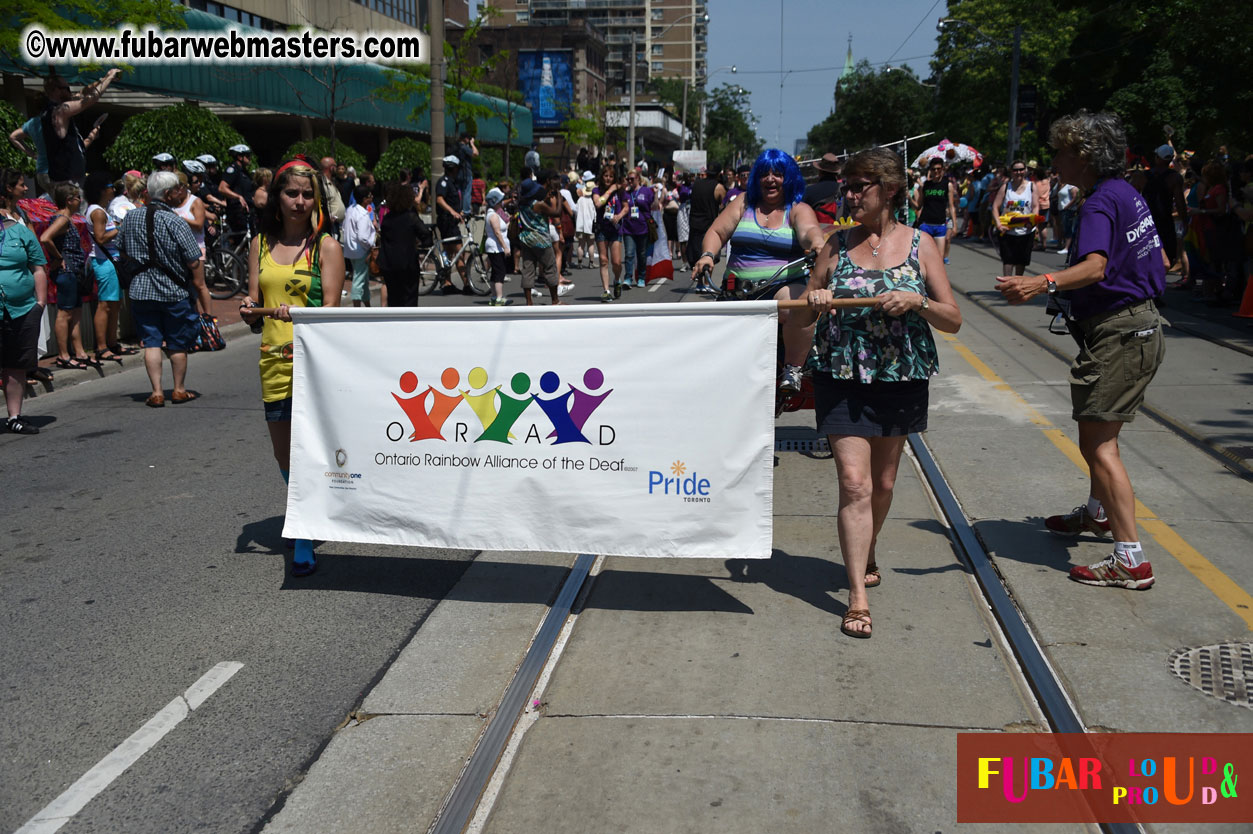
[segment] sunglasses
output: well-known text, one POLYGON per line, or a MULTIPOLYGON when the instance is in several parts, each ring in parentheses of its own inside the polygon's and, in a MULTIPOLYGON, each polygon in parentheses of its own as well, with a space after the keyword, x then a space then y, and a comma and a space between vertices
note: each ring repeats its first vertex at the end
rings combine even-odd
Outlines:
POLYGON ((1027 169, 1023 168, 1012 168, 1010 173, 1025 173, 1027 169))
POLYGON ((868 187, 879 184, 877 181, 863 181, 854 183, 846 183, 841 186, 841 192, 845 194, 860 194, 868 187))

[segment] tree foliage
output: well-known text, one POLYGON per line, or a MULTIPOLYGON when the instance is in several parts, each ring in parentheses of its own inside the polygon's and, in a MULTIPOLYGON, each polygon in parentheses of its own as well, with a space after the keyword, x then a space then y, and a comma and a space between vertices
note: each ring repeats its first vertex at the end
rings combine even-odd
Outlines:
POLYGON ((1253 3, 1212 4, 1193 0, 1148 0, 1095 4, 1081 0, 1041 0, 1030 5, 1003 0, 949 0, 949 16, 971 25, 946 25, 940 34, 932 67, 941 80, 936 122, 939 132, 954 140, 972 143, 992 159, 1002 159, 1007 148, 1011 49, 1014 25, 1022 25, 1020 81, 1037 87, 1038 108, 1034 123, 1023 124, 1018 156, 1048 158, 1047 127, 1055 118, 1078 109, 1113 110, 1123 118, 1130 146, 1150 149, 1165 140, 1164 125, 1175 128, 1174 141, 1208 154, 1219 143, 1244 140, 1253 132, 1253 86, 1241 81, 1253 75, 1253 53, 1247 42, 1253 27, 1253 3))
MULTIPOLYGON (((35 160, 18 151, 12 144, 5 140, 0 148, 0 168, 13 168, 26 173, 34 173, 35 167, 35 160)), ((0 132, 6 137, 15 130, 21 127, 26 121, 15 109, 6 102, 0 101, 0 132)))
POLYGON ((288 159, 298 153, 303 154, 312 159, 315 163, 328 156, 333 157, 337 163, 352 167, 359 172, 367 168, 367 161, 363 154, 342 141, 335 143, 332 151, 332 142, 329 136, 319 136, 309 140, 301 140, 294 143, 286 149, 283 155, 283 159, 288 159))
POLYGON ((105 152, 105 159, 114 171, 134 169, 146 171, 152 167, 152 156, 166 151, 180 161, 207 153, 221 160, 229 159, 228 147, 247 141, 238 131, 211 111, 189 103, 178 104, 138 113, 127 118, 121 132, 105 152))
POLYGON ((597 146, 603 143, 605 136, 604 123, 595 107, 584 105, 575 104, 572 108, 571 114, 561 126, 561 132, 567 147, 576 146, 597 146))
POLYGON ((373 172, 378 181, 393 181, 399 179, 400 171, 418 168, 430 172, 430 145, 405 137, 390 141, 387 149, 380 157, 373 172))
POLYGON ((807 141, 812 152, 818 154, 830 151, 855 150, 896 141, 905 136, 916 135, 932 129, 933 91, 925 86, 907 69, 874 68, 864 59, 855 68, 853 75, 841 81, 835 99, 835 112, 810 130, 807 141))
POLYGON ((704 142, 710 163, 717 161, 727 165, 733 164, 738 160, 755 158, 765 146, 746 117, 750 109, 748 93, 738 86, 725 84, 708 93, 707 123, 704 133, 704 142))
POLYGON ((185 7, 167 0, 60 0, 54 3, 46 0, 5 0, 0 16, 0 56, 14 63, 22 63, 19 49, 21 32, 29 25, 37 25, 46 31, 114 29, 123 22, 140 26, 151 24, 163 30, 185 29, 185 7))

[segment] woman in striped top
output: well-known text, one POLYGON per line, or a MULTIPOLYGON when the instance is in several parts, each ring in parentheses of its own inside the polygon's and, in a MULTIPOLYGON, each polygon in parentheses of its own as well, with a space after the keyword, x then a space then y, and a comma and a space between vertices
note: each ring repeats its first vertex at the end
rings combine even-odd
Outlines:
MULTIPOLYGON (((820 248, 824 242, 822 232, 812 208, 801 201, 805 187, 805 182, 794 159, 784 151, 771 148, 762 152, 751 169, 743 199, 732 200, 719 215, 703 239, 703 252, 693 269, 696 274, 711 270, 717 254, 729 240, 731 247, 726 271, 741 281, 755 282, 769 278, 782 266, 801 257, 804 251, 820 248)), ((780 310, 779 316, 783 329, 785 367, 780 386, 786 394, 800 391, 802 369, 813 342, 813 323, 806 324, 786 310, 780 310)), ((794 279, 775 294, 776 299, 799 298, 805 291, 805 278, 797 267, 794 279)))

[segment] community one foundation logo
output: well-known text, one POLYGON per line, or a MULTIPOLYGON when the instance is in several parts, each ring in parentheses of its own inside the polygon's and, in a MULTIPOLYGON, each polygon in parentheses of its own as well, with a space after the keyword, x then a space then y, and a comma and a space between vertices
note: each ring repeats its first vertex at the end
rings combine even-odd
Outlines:
POLYGON ((439 387, 428 383, 422 390, 422 381, 414 371, 407 371, 399 377, 399 392, 391 392, 408 425, 396 419, 387 424, 386 433, 388 440, 478 442, 559 444, 578 443, 593 445, 592 433, 599 446, 611 445, 617 437, 612 425, 601 424, 591 433, 587 422, 613 390, 604 390, 605 378, 600 368, 589 368, 582 374, 581 387, 563 382, 559 374, 550 370, 539 376, 539 391, 532 391, 533 379, 525 372, 514 373, 507 381, 493 385, 486 368, 474 367, 465 377, 468 388, 461 389, 462 377, 457 369, 449 367, 439 376, 439 387), (513 428, 528 425, 521 438, 516 437, 513 428))

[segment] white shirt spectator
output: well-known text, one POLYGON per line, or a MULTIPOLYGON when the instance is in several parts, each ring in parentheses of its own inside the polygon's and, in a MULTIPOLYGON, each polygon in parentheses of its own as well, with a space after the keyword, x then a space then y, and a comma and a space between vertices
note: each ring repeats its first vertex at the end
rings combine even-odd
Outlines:
POLYGON ((367 208, 359 204, 355 204, 347 209, 341 234, 344 256, 353 260, 359 260, 367 257, 376 240, 377 232, 367 208))

